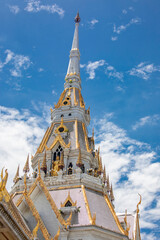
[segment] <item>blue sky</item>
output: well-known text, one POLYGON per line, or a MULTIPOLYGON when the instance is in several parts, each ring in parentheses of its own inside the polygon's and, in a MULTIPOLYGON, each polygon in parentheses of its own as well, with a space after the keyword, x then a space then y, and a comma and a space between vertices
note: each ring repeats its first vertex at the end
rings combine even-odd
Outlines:
POLYGON ((67 69, 74 28, 74 17, 79 9, 81 20, 79 29, 80 41, 81 65, 82 92, 86 105, 91 107, 91 125, 89 129, 95 126, 97 144, 101 146, 103 161, 111 176, 115 190, 117 211, 124 211, 128 202, 131 211, 135 209, 138 198, 137 193, 141 192, 143 200, 142 204, 141 223, 143 235, 143 239, 159 239, 160 233, 158 229, 160 212, 160 203, 159 196, 160 188, 159 184, 160 168, 159 158, 160 150, 160 64, 160 30, 159 26, 160 18, 159 12, 160 4, 158 0, 151 1, 147 0, 102 0, 98 1, 84 0, 79 1, 71 0, 48 0, 44 1, 36 0, 21 1, 17 0, 0 0, 0 111, 0 139, 0 167, 5 164, 10 171, 10 181, 14 174, 18 163, 23 164, 28 152, 33 154, 49 122, 50 107, 56 102, 63 89, 64 80, 67 69), (131 200, 126 199, 126 191, 130 196, 131 200))

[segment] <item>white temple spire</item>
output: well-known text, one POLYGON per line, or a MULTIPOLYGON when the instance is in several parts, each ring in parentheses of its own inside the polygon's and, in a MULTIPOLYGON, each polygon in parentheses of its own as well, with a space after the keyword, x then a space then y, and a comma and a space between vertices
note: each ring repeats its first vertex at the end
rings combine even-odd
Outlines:
POLYGON ((65 80, 66 80, 65 87, 66 88, 70 87, 71 83, 74 87, 82 88, 80 86, 81 81, 80 78, 80 60, 79 43, 79 24, 80 20, 79 13, 77 13, 77 15, 75 19, 75 30, 73 39, 72 46, 70 53, 70 58, 67 73, 65 80))

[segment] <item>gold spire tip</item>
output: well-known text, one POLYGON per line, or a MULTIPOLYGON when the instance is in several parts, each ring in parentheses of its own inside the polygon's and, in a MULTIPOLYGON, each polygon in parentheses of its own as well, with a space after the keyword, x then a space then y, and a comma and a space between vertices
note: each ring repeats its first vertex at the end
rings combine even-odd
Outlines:
POLYGON ((79 23, 81 19, 80 20, 79 12, 77 12, 77 14, 75 18, 75 23, 79 23))

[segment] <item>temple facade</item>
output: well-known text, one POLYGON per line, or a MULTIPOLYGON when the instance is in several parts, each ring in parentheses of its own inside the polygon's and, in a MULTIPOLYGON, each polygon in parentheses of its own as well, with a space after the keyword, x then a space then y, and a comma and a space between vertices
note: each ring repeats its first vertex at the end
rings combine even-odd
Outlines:
POLYGON ((116 214, 114 206, 114 198, 113 189, 102 163, 100 149, 95 150, 94 133, 93 129, 92 136, 88 136, 87 128, 90 123, 90 109, 86 109, 81 90, 80 63, 79 40, 78 30, 80 18, 78 13, 75 19, 75 30, 69 58, 69 63, 64 85, 64 89, 56 105, 51 110, 51 123, 46 131, 42 140, 34 156, 31 157, 31 163, 33 171, 32 177, 29 176, 29 155, 23 169, 24 175, 20 177, 18 168, 14 180, 14 184, 10 193, 6 189, 6 184, 8 176, 7 170, 1 172, 0 193, 0 240, 25 239, 49 240, 53 239, 66 240, 130 240, 140 240, 139 215, 139 205, 141 201, 137 204, 136 210, 132 213, 116 214))

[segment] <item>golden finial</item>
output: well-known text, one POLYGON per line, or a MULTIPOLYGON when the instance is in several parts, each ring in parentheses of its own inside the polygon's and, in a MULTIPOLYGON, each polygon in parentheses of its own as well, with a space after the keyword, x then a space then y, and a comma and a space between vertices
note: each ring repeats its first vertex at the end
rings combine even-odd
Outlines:
POLYGON ((3 172, 4 166, 1 171, 1 177, 0 188, 0 192, 4 190, 6 186, 8 178, 8 173, 6 168, 5 172, 5 176, 3 178, 3 172))
POLYGON ((128 233, 130 229, 130 224, 127 223, 127 208, 125 211, 124 223, 125 221, 127 235, 128 237, 128 233))
POLYGON ((102 169, 102 159, 98 154, 98 162, 99 166, 97 171, 99 175, 101 174, 103 170, 102 169))
POLYGON ((13 180, 14 184, 15 182, 16 184, 19 179, 19 164, 17 170, 17 171, 15 176, 13 180))
POLYGON ((53 111, 52 107, 51 106, 50 108, 51 114, 53 111))
POLYGON ((78 158, 76 164, 78 167, 82 167, 83 163, 82 164, 81 153, 80 143, 78 141, 78 147, 79 151, 78 158))
POLYGON ((45 173, 46 175, 47 170, 46 157, 46 152, 45 150, 43 161, 41 166, 40 169, 42 169, 45 173))
POLYGON ((3 186, 2 190, 4 190, 6 186, 8 178, 8 173, 6 168, 5 170, 5 175, 3 179, 3 186))
POLYGON ((5 202, 9 202, 10 200, 10 196, 7 190, 6 191, 6 186, 8 178, 8 173, 6 168, 5 172, 5 176, 3 178, 3 169, 4 169, 3 167, 1 171, 1 175, 0 190, 0 200, 1 202, 4 198, 5 202))
POLYGON ((60 226, 59 228, 56 235, 54 236, 54 240, 58 240, 60 235, 60 226))
POLYGON ((124 223, 125 221, 125 223, 127 227, 127 208, 125 211, 124 223))
POLYGON ((104 164, 103 177, 103 181, 105 185, 106 182, 106 171, 105 166, 104 164))
POLYGON ((36 226, 33 230, 32 234, 34 238, 37 238, 37 234, 39 227, 39 221, 38 221, 36 226))
POLYGON ((138 192, 139 197, 140 195, 140 200, 137 205, 137 215, 139 212, 139 206, 141 203, 142 198, 140 194, 138 192))
POLYGON ((92 219, 92 223, 91 221, 92 225, 96 225, 96 213, 94 213, 92 219))
POLYGON ((29 173, 29 155, 28 153, 27 159, 25 165, 23 169, 23 172, 27 173, 28 171, 29 173))
POLYGON ((107 192, 111 191, 110 190, 110 184, 109 179, 109 175, 107 175, 107 181, 106 179, 107 187, 107 192))
POLYGON ((79 13, 78 11, 77 14, 75 18, 75 22, 78 23, 80 22, 80 18, 79 13))
POLYGON ((100 145, 98 148, 98 157, 100 154, 100 145))
POLYGON ((92 138, 94 138, 94 127, 92 130, 92 138))
POLYGON ((114 197, 112 185, 111 183, 110 195, 111 201, 114 201, 115 198, 114 197))
POLYGON ((25 184, 24 190, 24 194, 27 194, 27 185, 26 176, 26 172, 24 175, 24 186, 25 184))
POLYGON ((72 216, 72 212, 71 211, 70 215, 66 221, 66 227, 70 225, 71 225, 72 216))

